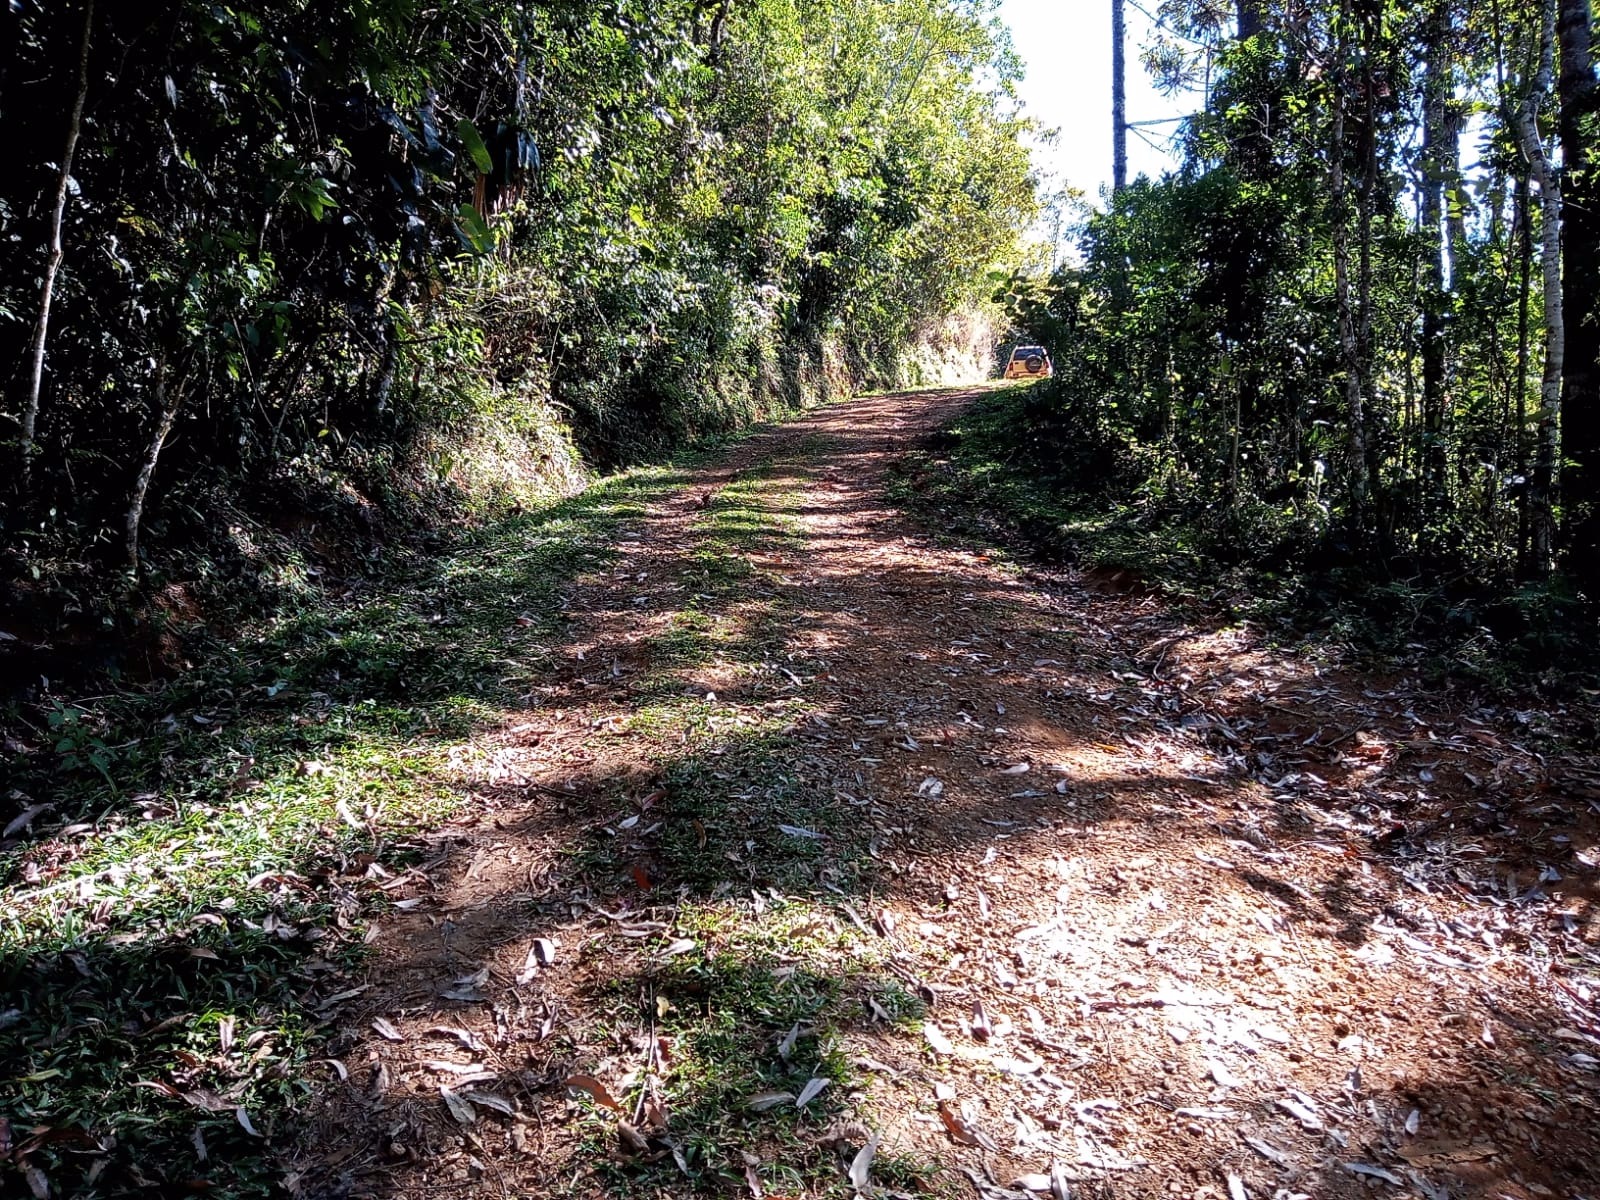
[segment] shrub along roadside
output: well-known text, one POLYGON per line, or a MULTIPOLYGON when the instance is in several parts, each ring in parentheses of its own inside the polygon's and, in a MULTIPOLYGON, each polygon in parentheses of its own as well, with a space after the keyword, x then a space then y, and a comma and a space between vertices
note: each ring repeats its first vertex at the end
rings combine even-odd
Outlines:
POLYGON ((1596 665, 1594 647, 1581 644, 1580 602, 1557 580, 1500 591, 1459 579, 1425 582, 1380 575, 1378 567, 1358 565, 1320 539, 1297 536, 1294 518, 1258 500, 1231 505, 1181 503, 1182 489, 1154 478, 1138 447, 1098 433, 1091 411, 1075 402, 1063 382, 1007 388, 985 396, 898 469, 894 485, 898 500, 948 529, 1041 558, 1118 572, 1198 611, 1254 622, 1277 638, 1316 642, 1348 654, 1420 665, 1434 678, 1454 677, 1493 687, 1584 687, 1596 665))
POLYGON ((0 113, 17 132, 16 168, 0 193, 0 352, 21 363, 46 350, 41 389, 7 387, 1 415, 0 592, 55 626, 75 609, 108 610, 122 571, 144 576, 214 530, 218 501, 267 526, 342 505, 382 517, 490 509, 570 484, 575 470, 639 464, 702 437, 866 383, 887 385, 928 370, 941 321, 987 297, 989 270, 1011 262, 1033 211, 1033 187, 1011 84, 1018 68, 986 6, 936 0, 718 5, 603 0, 544 6, 485 0, 440 6, 408 0, 222 5, 181 0, 133 6, 14 4, 0 48, 0 113), (61 270, 40 286, 58 234, 61 270))

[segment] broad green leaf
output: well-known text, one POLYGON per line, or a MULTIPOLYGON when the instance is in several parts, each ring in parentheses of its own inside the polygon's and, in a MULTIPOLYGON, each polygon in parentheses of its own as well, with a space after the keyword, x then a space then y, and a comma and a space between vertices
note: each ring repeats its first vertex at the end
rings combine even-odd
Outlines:
POLYGON ((457 124, 457 135, 480 174, 490 174, 493 168, 492 157, 481 135, 470 120, 463 118, 457 124))

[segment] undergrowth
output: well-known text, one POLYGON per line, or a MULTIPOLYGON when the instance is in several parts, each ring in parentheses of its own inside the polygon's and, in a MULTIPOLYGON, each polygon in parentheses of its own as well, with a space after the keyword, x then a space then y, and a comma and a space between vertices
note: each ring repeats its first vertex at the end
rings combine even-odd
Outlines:
POLYGON ((1224 496, 1178 503, 1138 462, 1114 461, 1088 429, 1075 449, 1070 428, 1038 437, 1044 407, 1039 389, 1022 386, 987 394, 898 467, 892 484, 896 499, 946 532, 1111 574, 1121 586, 1148 587, 1196 610, 1252 622, 1279 640, 1332 649, 1380 665, 1411 663, 1435 680, 1456 679, 1495 690, 1570 689, 1592 676, 1597 659, 1580 602, 1562 580, 1524 584, 1475 579, 1463 573, 1426 582, 1400 560, 1358 553, 1300 514, 1252 500, 1230 505, 1224 496))

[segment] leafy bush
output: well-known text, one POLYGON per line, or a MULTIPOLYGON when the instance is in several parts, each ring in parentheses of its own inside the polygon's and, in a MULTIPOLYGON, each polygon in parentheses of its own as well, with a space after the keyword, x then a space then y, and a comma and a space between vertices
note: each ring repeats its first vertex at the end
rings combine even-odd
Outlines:
POLYGON ((14 4, 0 52, 0 115, 17 134, 0 210, 0 348, 13 363, 31 360, 58 188, 67 187, 42 389, 12 388, 5 506, 0 512, 0 578, 103 595, 116 567, 146 572, 151 545, 173 550, 217 539, 206 510, 260 527, 333 507, 396 523, 490 511, 575 487, 590 466, 624 464, 861 383, 892 384, 913 365, 915 343, 951 313, 983 303, 988 271, 1009 261, 1033 211, 1032 181, 1009 85, 1017 66, 983 9, 953 0, 767 0, 713 10, 693 1, 579 0, 554 6, 480 0, 437 7, 410 0, 222 5, 180 0, 134 6, 14 4), (69 123, 79 134, 68 180, 61 173, 69 123))

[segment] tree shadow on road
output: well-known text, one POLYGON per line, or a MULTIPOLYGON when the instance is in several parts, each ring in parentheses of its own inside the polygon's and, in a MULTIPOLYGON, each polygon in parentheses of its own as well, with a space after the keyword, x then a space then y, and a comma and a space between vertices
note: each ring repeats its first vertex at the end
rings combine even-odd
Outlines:
MULTIPOLYGON (((1318 1130, 1304 1129, 1271 1074, 1234 1090, 1217 1081, 1209 1056, 1246 1053, 1286 1077, 1402 1024, 1388 1011, 1358 1012, 1360 988, 1305 965, 1350 960, 1389 933, 1395 881, 1348 844, 1314 873, 1286 850, 1229 833, 1264 804, 1253 784, 1197 733, 1143 757, 1124 736, 1155 724, 1106 705, 1143 705, 1122 653, 1101 656, 1030 580, 935 553, 861 497, 883 437, 864 425, 802 455, 755 447, 747 475, 661 473, 501 527, 325 623, 317 613, 268 634, 187 687, 146 702, 120 787, 77 792, 77 812, 122 814, 123 831, 55 835, 10 851, 8 889, 17 905, 0 968, 18 1017, 1 1027, 14 1166, 45 1170, 60 1195, 120 1196, 203 1185, 222 1195, 265 1195, 286 1176, 301 1196, 387 1198, 495 1189, 554 1195, 636 1195, 763 1188, 783 1195, 839 1190, 865 1124, 887 1133, 873 1181, 905 1194, 968 1189, 953 1168, 990 1162, 998 1189, 1059 1159, 1085 1194, 1226 1186, 1224 1163, 1264 1193, 1367 1194, 1344 1160, 1398 1170, 1402 1150, 1434 1132, 1497 1140, 1484 1179, 1578 1188, 1598 1157, 1582 1065, 1547 1033, 1573 1020, 1528 988, 1483 1042, 1484 1003, 1467 988, 1406 975, 1458 1003, 1464 1026, 1404 1036, 1405 1079, 1370 1061, 1355 1092, 1318 1091, 1318 1130), (1067 648, 1037 704, 997 643, 1024 635, 1067 648), (1031 764, 1013 763, 987 740, 999 718, 1038 726, 1031 764), (1289 1023, 1317 1043, 1233 1042, 1246 1021, 1289 1023), (1145 1170, 1105 1162, 1155 1128, 1165 1157, 1145 1170), (973 1129, 942 1119, 934 1088, 960 1084, 973 1129), (1503 1131, 1461 1101, 1493 1078, 1503 1131), (1262 1166, 1244 1131, 1285 1148, 1291 1167, 1262 1166), (1261 994, 1271 977, 1286 980, 1282 1015, 1261 994), (1511 1121, 1564 1152, 1539 1158, 1511 1121), (366 959, 352 931, 379 913, 366 959), (1417 1140, 1403 1130, 1410 1106, 1426 1115, 1417 1140), (1076 765, 1046 776, 1047 751, 1076 765), (975 1003, 995 1028, 975 1033, 975 1003)), ((1425 1178, 1463 1177, 1442 1149, 1425 1178)), ((34 788, 60 780, 45 754, 34 788)))

